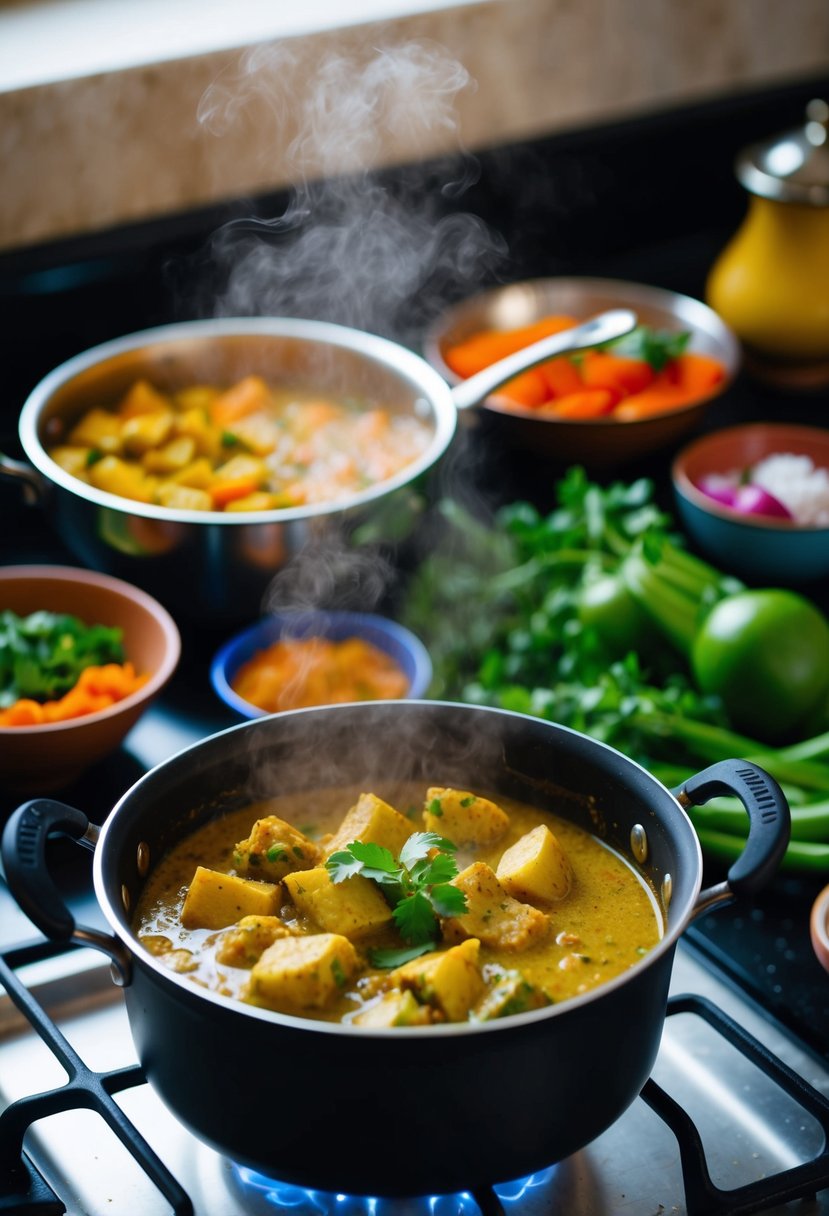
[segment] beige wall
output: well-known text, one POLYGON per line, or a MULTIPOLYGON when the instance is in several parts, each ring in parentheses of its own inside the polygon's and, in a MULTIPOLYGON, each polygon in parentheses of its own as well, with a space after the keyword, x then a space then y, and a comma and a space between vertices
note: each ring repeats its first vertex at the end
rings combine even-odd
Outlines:
POLYGON ((285 186, 300 179, 501 143, 701 98, 829 71, 829 3, 825 0, 492 0, 384 22, 280 39, 254 47, 205 54, 0 92, 0 129, 4 182, 0 198, 0 249, 30 244, 285 186))

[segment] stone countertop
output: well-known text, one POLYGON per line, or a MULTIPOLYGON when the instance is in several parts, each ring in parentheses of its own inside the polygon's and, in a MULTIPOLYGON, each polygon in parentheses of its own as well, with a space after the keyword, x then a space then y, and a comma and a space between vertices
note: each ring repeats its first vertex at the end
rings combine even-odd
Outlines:
POLYGON ((582 0, 309 0, 291 7, 286 0, 142 0, 32 0, 0 7, 0 140, 6 172, 0 207, 0 252, 286 188, 300 182, 490 147, 821 74, 829 68, 829 4, 818 0, 582 0))

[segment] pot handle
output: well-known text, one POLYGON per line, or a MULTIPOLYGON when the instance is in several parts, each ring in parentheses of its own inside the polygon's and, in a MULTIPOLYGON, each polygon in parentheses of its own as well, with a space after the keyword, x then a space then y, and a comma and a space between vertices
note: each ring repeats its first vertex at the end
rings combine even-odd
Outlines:
POLYGON ((451 393, 457 410, 471 408, 481 403, 490 394, 517 375, 547 360, 570 351, 594 347, 619 338, 632 331, 637 323, 637 315, 629 309, 614 309, 596 315, 580 325, 548 336, 529 346, 517 351, 480 371, 451 388, 451 393))
POLYGON ((681 786, 671 791, 683 807, 704 804, 715 796, 734 795, 743 803, 749 817, 749 833, 744 850, 730 868, 724 882, 700 892, 695 909, 697 915, 717 903, 739 896, 752 896, 768 884, 775 875, 789 842, 791 827, 791 818, 787 799, 775 779, 763 769, 747 760, 730 759, 712 765, 690 778, 681 786))
POLYGON ((129 984, 131 977, 130 955, 116 938, 94 929, 78 925, 49 874, 46 857, 46 842, 51 837, 61 834, 94 851, 100 831, 82 811, 52 799, 37 799, 23 804, 10 817, 4 829, 0 846, 6 880, 12 894, 25 914, 48 939, 58 942, 70 942, 98 949, 108 955, 113 965, 113 979, 120 987, 129 984))
POLYGON ((45 504, 49 491, 49 483, 35 468, 23 462, 15 460, 0 451, 0 476, 16 481, 20 484, 24 501, 27 505, 34 506, 45 504))

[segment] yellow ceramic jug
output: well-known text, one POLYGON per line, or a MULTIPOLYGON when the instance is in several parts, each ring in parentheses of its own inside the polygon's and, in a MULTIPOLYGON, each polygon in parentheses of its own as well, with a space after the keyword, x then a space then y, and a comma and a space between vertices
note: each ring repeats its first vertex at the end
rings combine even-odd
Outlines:
POLYGON ((739 335, 749 355, 767 361, 767 366, 822 367, 829 373, 829 104, 816 99, 808 104, 805 126, 744 150, 736 162, 736 175, 750 195, 746 219, 713 267, 706 288, 706 300, 739 335))

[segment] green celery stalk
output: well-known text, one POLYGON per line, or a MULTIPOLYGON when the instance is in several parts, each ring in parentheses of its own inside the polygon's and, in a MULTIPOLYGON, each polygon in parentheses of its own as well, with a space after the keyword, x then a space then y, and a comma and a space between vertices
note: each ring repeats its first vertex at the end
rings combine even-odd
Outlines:
MULTIPOLYGON (((801 871, 806 870, 821 873, 829 872, 829 843, 821 843, 812 841, 790 840, 781 863, 781 869, 785 871, 801 871)), ((712 857, 728 862, 735 860, 742 852, 745 846, 745 837, 701 827, 696 830, 703 850, 712 857)))

